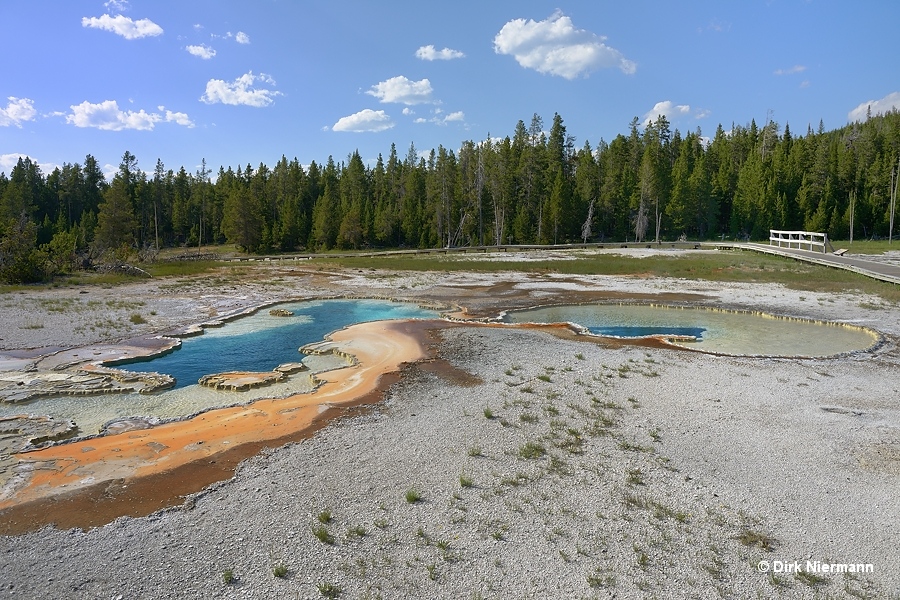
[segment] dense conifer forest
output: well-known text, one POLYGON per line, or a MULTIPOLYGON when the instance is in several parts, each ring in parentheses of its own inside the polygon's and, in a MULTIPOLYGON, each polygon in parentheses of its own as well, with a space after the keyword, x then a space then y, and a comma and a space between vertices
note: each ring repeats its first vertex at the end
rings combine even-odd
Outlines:
POLYGON ((127 150, 110 182, 92 155, 46 174, 30 159, 20 159, 9 175, 0 174, 0 282, 36 281, 100 261, 152 258, 159 248, 231 243, 250 254, 334 249, 442 247, 528 243, 551 244, 578 241, 637 241, 686 239, 767 239, 769 228, 827 232, 832 239, 888 237, 900 155, 900 113, 895 111, 830 131, 809 128, 800 135, 774 122, 717 128, 711 139, 697 131, 682 134, 663 117, 642 127, 635 117, 628 132, 608 142, 577 144, 557 113, 547 129, 540 115, 517 123, 511 136, 464 142, 456 150, 440 147, 425 153, 411 145, 402 155, 393 144, 368 167, 358 152, 305 165, 285 157, 272 167, 247 165, 210 170, 204 161, 196 172, 168 169, 159 158, 150 172, 127 150))

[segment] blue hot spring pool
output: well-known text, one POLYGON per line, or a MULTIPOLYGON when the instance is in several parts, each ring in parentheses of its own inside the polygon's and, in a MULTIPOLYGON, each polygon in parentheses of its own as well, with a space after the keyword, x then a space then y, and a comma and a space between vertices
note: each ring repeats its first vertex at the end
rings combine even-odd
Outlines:
POLYGON ((757 313, 686 307, 669 307, 661 306, 589 304, 547 307, 509 312, 503 319, 511 323, 576 323, 596 335, 629 338, 653 335, 672 336, 675 344, 711 353, 738 355, 824 357, 868 349, 878 342, 878 335, 869 329, 848 325, 779 317, 757 313), (694 341, 674 338, 674 336, 690 336, 694 341))
POLYGON ((176 387, 153 394, 126 393, 40 398, 21 404, 0 403, 0 417, 29 413, 73 420, 79 427, 81 435, 96 434, 108 422, 133 417, 164 420, 182 417, 213 408, 246 403, 263 398, 278 398, 313 390, 315 384, 310 374, 347 366, 346 360, 333 355, 305 356, 298 351, 301 346, 321 341, 329 333, 356 323, 381 320, 437 318, 439 313, 408 303, 372 300, 322 300, 280 304, 276 307, 294 312, 290 317, 271 316, 267 308, 227 323, 222 327, 206 329, 202 335, 185 338, 180 348, 168 354, 137 362, 121 364, 120 368, 131 371, 155 371, 173 375, 177 381, 176 387), (198 385, 200 376, 228 371, 270 371, 281 364, 302 361, 310 370, 290 375, 287 380, 257 389, 224 392, 198 385))
POLYGON ((373 300, 322 300, 280 304, 276 307, 293 312, 292 317, 273 316, 269 314, 270 307, 228 323, 220 328, 209 328, 200 336, 185 339, 180 348, 168 354, 148 360, 120 365, 125 369, 133 371, 156 371, 176 377, 176 388, 194 384, 204 375, 232 371, 271 371, 280 364, 299 361, 303 356, 297 351, 301 346, 320 341, 329 333, 356 323, 384 320, 436 318, 439 313, 408 303, 373 300))

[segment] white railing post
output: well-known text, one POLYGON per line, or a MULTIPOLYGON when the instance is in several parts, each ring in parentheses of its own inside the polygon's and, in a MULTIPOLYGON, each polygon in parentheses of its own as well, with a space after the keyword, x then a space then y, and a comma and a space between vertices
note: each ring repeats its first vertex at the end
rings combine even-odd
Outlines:
POLYGON ((827 233, 796 231, 770 230, 769 246, 773 245, 773 241, 779 247, 784 247, 783 244, 790 249, 796 245, 796 249, 804 249, 804 245, 810 251, 818 250, 820 247, 823 254, 827 252, 828 243, 827 233))

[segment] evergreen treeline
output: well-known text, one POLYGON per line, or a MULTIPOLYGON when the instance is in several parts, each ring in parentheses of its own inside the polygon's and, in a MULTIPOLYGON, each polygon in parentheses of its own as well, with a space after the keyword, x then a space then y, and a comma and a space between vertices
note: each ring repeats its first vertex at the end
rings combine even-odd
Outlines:
POLYGON ((900 153, 900 113, 894 111, 826 133, 822 125, 799 136, 771 121, 761 128, 755 123, 726 132, 720 124, 711 140, 702 139, 700 130, 683 135, 663 117, 641 130, 635 117, 627 134, 595 146, 586 141, 579 149, 557 113, 547 133, 541 118, 535 114, 528 126, 519 120, 511 137, 464 142, 457 152, 439 146, 423 158, 413 145, 402 158, 393 143, 386 159, 380 154, 374 167, 367 167, 357 151, 340 164, 331 159, 305 167, 284 157, 274 166, 221 167, 214 180, 204 161, 198 172, 167 169, 159 159, 151 175, 139 168, 137 158, 127 151, 113 180, 107 183, 95 159, 88 154, 83 163, 65 164, 45 177, 30 159, 20 159, 8 177, 0 173, 0 280, 10 282, 36 281, 108 257, 123 259, 139 251, 145 259, 164 246, 193 246, 229 242, 250 253, 368 247, 422 247, 599 241, 731 238, 766 239, 770 228, 821 231, 838 240, 851 235, 866 237, 888 236, 891 188, 900 153))

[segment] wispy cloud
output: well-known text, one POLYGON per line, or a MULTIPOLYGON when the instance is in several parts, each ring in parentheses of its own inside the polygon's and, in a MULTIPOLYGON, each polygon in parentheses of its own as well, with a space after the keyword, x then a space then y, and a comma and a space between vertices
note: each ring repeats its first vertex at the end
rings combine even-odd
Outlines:
POLYGON ((619 68, 623 73, 632 74, 636 71, 636 63, 625 58, 621 52, 604 44, 606 38, 582 29, 577 29, 570 18, 558 11, 545 20, 537 22, 533 20, 517 19, 507 22, 493 40, 495 53, 513 56, 522 67, 533 69, 541 73, 556 75, 570 80, 602 68, 619 68))
POLYGON ((178 113, 159 108, 164 113, 148 112, 142 109, 138 111, 121 110, 115 100, 108 100, 100 103, 92 103, 85 101, 78 105, 71 105, 71 113, 66 114, 66 122, 77 127, 86 128, 93 128, 109 131, 136 130, 145 131, 153 130, 156 124, 162 122, 172 122, 190 128, 195 126, 185 113, 178 113))
POLYGON ((33 100, 26 98, 20 98, 9 96, 8 103, 5 108, 0 107, 0 126, 8 126, 12 125, 21 128, 24 121, 32 121, 37 113, 33 105, 33 100))
POLYGON ((661 116, 665 116, 671 122, 676 117, 690 114, 691 109, 689 105, 676 105, 671 101, 667 100, 656 103, 651 110, 644 114, 642 121, 644 125, 655 122, 661 116))
POLYGON ((191 54, 205 60, 212 59, 216 54, 216 50, 204 44, 198 45, 188 45, 185 49, 191 54))
POLYGON ((801 73, 806 71, 807 67, 803 65, 796 65, 789 68, 776 70, 774 73, 777 76, 791 75, 801 73))
POLYGON ((432 110, 432 117, 430 118, 419 117, 413 120, 413 123, 419 124, 430 123, 443 126, 452 123, 465 123, 465 115, 463 111, 456 111, 445 115, 440 108, 432 110))
POLYGON ((266 107, 273 103, 276 97, 282 95, 279 91, 254 86, 260 83, 264 84, 275 85, 275 80, 265 74, 254 75, 251 71, 239 77, 232 82, 216 79, 212 79, 207 82, 205 94, 199 99, 208 104, 222 103, 228 105, 242 105, 256 107, 266 107))
POLYGON ((109 0, 103 4, 109 10, 119 12, 123 12, 129 9, 129 2, 126 0, 109 0))
POLYGON ((893 92, 882 98, 877 100, 871 100, 862 103, 848 113, 848 119, 851 121, 865 121, 868 114, 875 115, 887 113, 893 110, 900 111, 900 92, 893 92))
POLYGON ((431 96, 433 91, 429 80, 412 81, 403 76, 397 76, 377 84, 364 93, 377 97, 382 103, 399 103, 411 105, 433 102, 431 96))
POLYGON ((333 131, 348 132, 380 132, 394 127, 394 123, 388 115, 382 110, 365 109, 352 115, 340 118, 332 128, 333 131))
POLYGON ((429 61, 440 60, 451 60, 465 57, 465 54, 460 51, 454 50, 446 47, 441 50, 436 50, 434 45, 427 45, 417 49, 415 56, 420 59, 429 61))
POLYGON ((136 21, 121 15, 111 16, 107 13, 100 17, 82 17, 82 27, 99 29, 111 32, 130 40, 162 35, 164 30, 158 25, 149 19, 140 19, 136 21))

